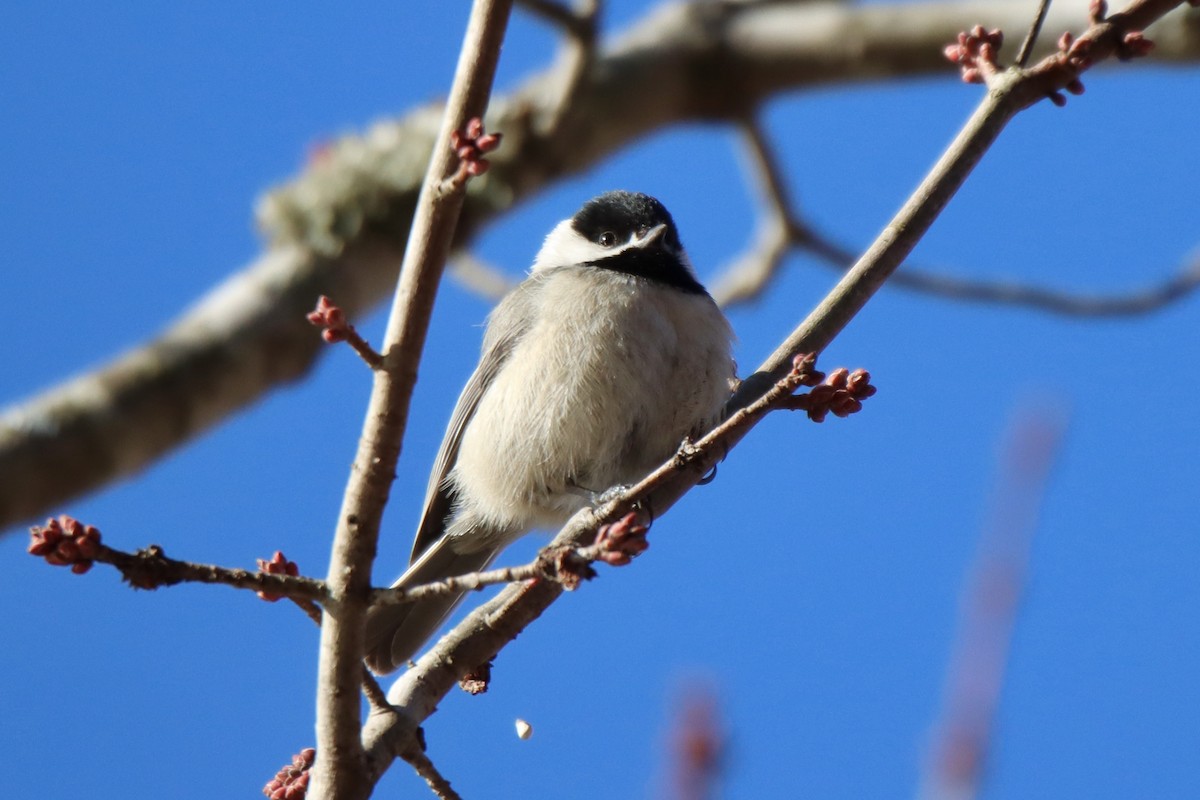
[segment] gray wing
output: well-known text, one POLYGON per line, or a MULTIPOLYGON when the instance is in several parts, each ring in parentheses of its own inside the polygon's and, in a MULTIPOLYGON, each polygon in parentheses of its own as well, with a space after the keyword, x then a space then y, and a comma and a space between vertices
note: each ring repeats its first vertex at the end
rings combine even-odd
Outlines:
POLYGON ((413 545, 410 562, 414 564, 428 548, 442 537, 448 517, 453 513, 454 493, 446 486, 448 476, 456 461, 463 433, 484 394, 507 361, 516 345, 532 324, 537 300, 543 281, 536 275, 523 282, 505 297, 489 316, 484 338, 480 362, 459 397, 431 472, 422 516, 413 545))

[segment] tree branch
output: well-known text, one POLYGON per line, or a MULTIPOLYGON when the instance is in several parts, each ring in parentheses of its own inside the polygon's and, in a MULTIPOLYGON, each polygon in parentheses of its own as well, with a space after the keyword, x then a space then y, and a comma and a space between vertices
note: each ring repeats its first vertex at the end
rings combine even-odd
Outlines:
POLYGON ((975 566, 968 581, 960 609, 958 627, 942 699, 943 706, 923 778, 920 797, 930 800, 970 799, 979 796, 1022 596, 1024 591, 1037 519, 1052 469, 1062 447, 1066 421, 1051 413, 1026 412, 1019 418, 1006 439, 987 522, 981 532, 975 566))
POLYGON ((461 800, 460 796, 452 787, 449 781, 441 774, 432 761, 419 746, 414 745, 406 750, 401 756, 427 784, 436 796, 441 800, 461 800))
POLYGON ((302 604, 325 603, 329 597, 324 581, 298 576, 296 566, 278 553, 270 561, 260 559, 258 572, 167 558, 161 546, 151 545, 132 554, 103 544, 100 530, 64 515, 31 529, 31 541, 26 551, 56 566, 70 566, 75 574, 84 574, 96 562, 111 565, 121 572, 122 578, 134 588, 148 590, 185 583, 219 584, 254 591, 266 600, 273 601, 286 597, 302 604))
MULTIPOLYGON (((724 307, 754 301, 769 289, 792 249, 807 253, 825 265, 844 271, 855 262, 857 254, 814 229, 798 212, 786 189, 787 181, 760 122, 753 119, 740 124, 754 185, 763 189, 766 212, 752 245, 722 270, 712 283, 712 296, 724 307)), ((1200 287, 1200 253, 1173 275, 1146 288, 1105 295, 1051 289, 1019 283, 960 278, 907 265, 889 279, 890 286, 961 302, 1021 306, 1059 315, 1081 317, 1114 317, 1151 313, 1185 297, 1200 287)))
POLYGON ((363 679, 364 620, 370 597, 371 570, 381 521, 394 477, 419 362, 436 293, 459 218, 469 176, 481 173, 486 163, 463 156, 462 145, 468 139, 482 143, 481 130, 463 135, 484 116, 513 0, 475 0, 441 127, 420 194, 384 339, 382 368, 377 369, 363 430, 338 519, 326 583, 330 596, 322 622, 317 691, 317 754, 309 797, 315 800, 349 800, 369 797, 373 783, 366 780, 365 755, 359 738, 361 723, 357 689, 363 679))
MULTIPOLYGON (((278 385, 300 378, 311 366, 321 344, 303 318, 321 293, 335 298, 352 318, 371 307, 394 286, 422 176, 442 112, 433 106, 332 144, 328 157, 264 200, 259 217, 272 242, 268 251, 200 301, 156 339, 91 374, 80 376, 6 411, 0 421, 0 529, 38 515, 79 494, 140 469, 278 385)), ((953 2, 891 5, 795 2, 680 4, 661 6, 597 53, 578 89, 565 100, 551 88, 563 85, 560 64, 494 104, 488 126, 510 136, 492 171, 467 200, 455 245, 462 246, 488 220, 554 182, 585 169, 655 129, 691 120, 737 120, 780 92, 832 84, 949 73, 937 49, 976 21, 1013 30, 1025 27, 1027 9, 1016 3, 953 2), (554 137, 546 138, 546 120, 559 120, 554 137)), ((1196 61, 1200 47, 1185 13, 1177 12, 1150 33, 1158 44, 1154 57, 1166 61, 1196 61)), ((1061 30, 1077 24, 1084 2, 1057 2, 1045 24, 1061 30)))

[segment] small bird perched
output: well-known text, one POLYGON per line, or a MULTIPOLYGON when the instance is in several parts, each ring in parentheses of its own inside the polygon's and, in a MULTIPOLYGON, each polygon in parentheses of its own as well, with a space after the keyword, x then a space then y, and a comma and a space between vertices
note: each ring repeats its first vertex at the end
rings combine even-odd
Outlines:
MULTIPOLYGON (((731 327, 694 274, 670 214, 660 202, 644 194, 617 191, 597 196, 550 232, 536 258, 529 277, 504 298, 489 316, 479 363, 460 396, 434 464, 408 570, 393 585, 407 587, 484 569, 504 547, 533 528, 558 528, 609 488, 634 483, 671 457, 685 438, 702 435, 718 423, 734 377, 731 327)), ((460 595, 371 609, 366 632, 368 664, 379 673, 391 672, 415 654, 461 599, 460 595)))

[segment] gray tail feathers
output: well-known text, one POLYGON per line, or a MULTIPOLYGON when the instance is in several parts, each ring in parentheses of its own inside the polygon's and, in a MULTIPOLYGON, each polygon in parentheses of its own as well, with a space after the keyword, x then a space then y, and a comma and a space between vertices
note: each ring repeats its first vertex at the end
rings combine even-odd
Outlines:
MULTIPOLYGON (((419 602, 373 608, 368 614, 366 625, 366 660, 371 669, 381 674, 391 672, 408 661, 437 630, 466 594, 462 593, 436 596, 419 602)), ((410 587, 484 569, 497 554, 497 550, 487 549, 472 553, 455 553, 445 537, 431 545, 392 586, 410 587)))

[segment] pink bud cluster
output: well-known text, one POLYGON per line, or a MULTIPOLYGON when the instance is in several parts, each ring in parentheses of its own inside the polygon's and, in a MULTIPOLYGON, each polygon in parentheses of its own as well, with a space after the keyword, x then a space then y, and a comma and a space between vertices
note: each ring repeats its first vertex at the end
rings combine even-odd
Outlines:
POLYGON ((816 359, 815 353, 802 353, 794 356, 792 360, 792 370, 790 376, 794 381, 794 385, 812 387, 819 385, 825 378, 825 373, 815 369, 816 359))
POLYGON ((949 61, 960 65, 962 80, 968 83, 985 83, 986 78, 998 71, 996 56, 1003 42, 1003 32, 998 29, 987 31, 981 25, 977 25, 969 32, 959 32, 956 43, 945 47, 944 54, 949 61))
POLYGON ((629 512, 619 520, 603 527, 600 531, 596 544, 598 552, 598 559, 612 566, 622 566, 631 562, 632 558, 648 549, 649 543, 646 537, 649 528, 640 522, 635 512, 629 512))
POLYGON ((834 370, 818 385, 809 392, 806 413, 813 422, 822 422, 830 412, 841 419, 861 411, 863 400, 875 394, 877 390, 870 382, 870 376, 867 371, 859 369, 852 372, 845 368, 839 368, 834 370))
MULTIPOLYGON (((286 558, 282 552, 276 551, 270 560, 257 559, 258 568, 260 572, 295 577, 299 575, 298 565, 286 558)), ((256 593, 260 598, 269 602, 277 602, 282 596, 277 594, 260 591, 256 593)))
POLYGON ((31 555, 43 557, 50 565, 61 566, 70 566, 73 573, 82 574, 91 569, 101 543, 101 535, 98 529, 90 525, 85 525, 68 515, 62 515, 57 519, 49 519, 45 525, 31 528, 31 540, 27 550, 31 555))
POLYGON ((315 759, 315 748, 306 748, 292 758, 292 763, 279 770, 274 778, 263 787, 263 794, 271 800, 302 800, 306 794, 310 778, 310 771, 315 759))
MULTIPOLYGON (((1003 42, 1003 34, 999 29, 988 31, 978 24, 971 31, 959 33, 956 42, 943 49, 947 60, 960 65, 962 78, 967 83, 985 83, 1000 70, 997 60, 997 53, 1003 42)), ((1068 93, 1078 95, 1084 93, 1084 86, 1077 75, 1091 66, 1094 60, 1094 48, 1099 37, 1096 26, 1115 21, 1107 19, 1108 5, 1106 0, 1090 0, 1088 16, 1093 28, 1077 40, 1070 32, 1064 32, 1057 41, 1057 61, 1066 70, 1056 73, 1065 79, 1061 87, 1068 93)), ((1155 44, 1140 31, 1124 32, 1115 52, 1118 59, 1124 61, 1150 54, 1155 44)), ((1049 90, 1047 96, 1057 106, 1065 105, 1066 97, 1061 90, 1049 90)), ((1200 0, 1188 0, 1195 6, 1200 0)))
POLYGON ((309 322, 315 326, 323 328, 321 337, 328 343, 334 343, 344 341, 354 329, 348 323, 345 312, 325 295, 319 297, 317 305, 314 310, 305 315, 309 322))
MULTIPOLYGON (((1076 41, 1071 33, 1067 31, 1062 34, 1057 43, 1060 60, 1075 70, 1080 71, 1084 70, 1091 66, 1092 60, 1090 55, 1091 45, 1091 39, 1081 39, 1076 41)), ((1075 76, 1064 87, 1068 93, 1078 96, 1084 94, 1085 88, 1081 80, 1075 76)), ((1065 95, 1059 91, 1051 91, 1048 96, 1052 103, 1058 107, 1064 107, 1067 100, 1065 95)), ((1096 9, 1098 3, 1092 3, 1092 10, 1096 9)))
POLYGON ((462 167, 470 177, 484 174, 491 165, 483 156, 497 148, 501 141, 502 135, 498 133, 485 133, 483 121, 476 117, 468 121, 465 130, 452 132, 451 137, 451 146, 455 151, 462 163, 462 167))

